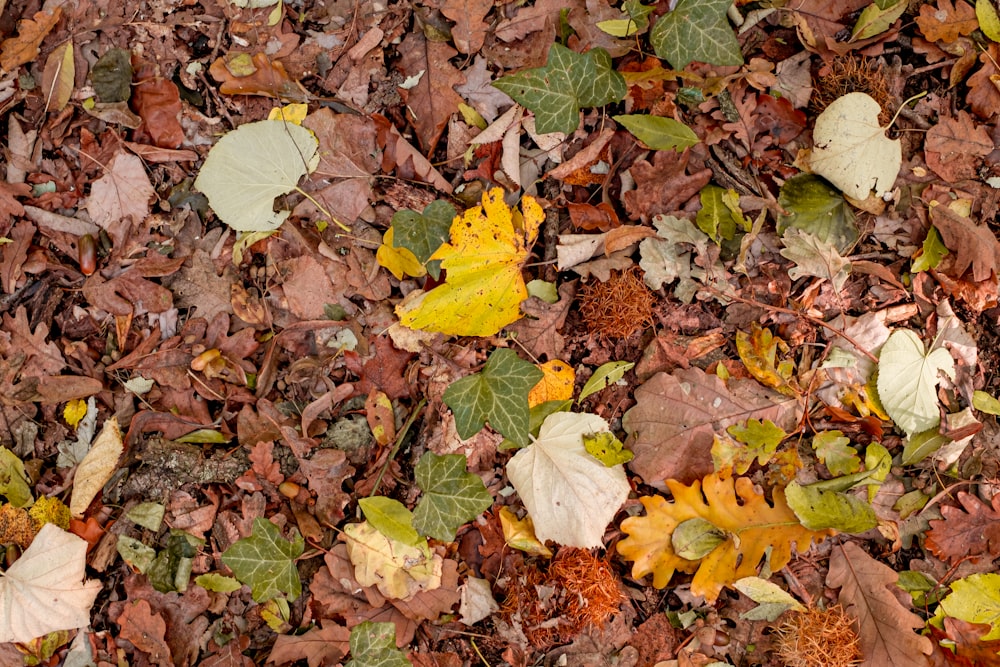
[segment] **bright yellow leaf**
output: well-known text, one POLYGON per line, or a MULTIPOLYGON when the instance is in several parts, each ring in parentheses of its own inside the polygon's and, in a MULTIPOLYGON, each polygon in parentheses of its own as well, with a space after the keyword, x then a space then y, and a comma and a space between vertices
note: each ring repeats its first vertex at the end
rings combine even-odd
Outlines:
POLYGON ((291 103, 281 107, 276 107, 271 109, 268 116, 268 120, 283 120, 300 126, 308 113, 308 104, 302 103, 291 103))
POLYGON ((427 292, 413 294, 396 307, 396 313, 403 325, 409 328, 460 336, 491 336, 521 317, 520 304, 529 296, 520 270, 537 236, 538 228, 544 217, 541 207, 531 196, 522 198, 523 215, 510 209, 503 201, 503 189, 495 188, 483 194, 481 206, 468 210, 451 225, 451 243, 444 243, 431 258, 442 260, 441 267, 447 271, 445 283, 427 292))
POLYGON ((394 229, 391 225, 383 236, 383 243, 376 252, 376 261, 391 272, 398 280, 402 280, 405 274, 412 277, 422 277, 427 273, 425 268, 408 248, 394 246, 394 229))
POLYGON ((537 366, 543 373, 543 377, 530 391, 528 395, 529 407, 533 407, 542 403, 555 400, 567 400, 572 398, 575 379, 575 370, 568 364, 560 360, 551 360, 537 366))
POLYGON ((715 472, 688 487, 674 480, 665 480, 674 498, 672 502, 661 496, 640 497, 647 515, 624 519, 620 528, 629 536, 617 545, 618 552, 627 560, 634 561, 631 574, 638 579, 653 573, 653 586, 663 589, 676 571, 695 572, 691 587, 692 594, 704 596, 709 603, 714 602, 723 588, 746 576, 755 576, 763 558, 770 549, 770 569, 777 572, 790 561, 793 542, 799 553, 806 552, 813 540, 819 541, 834 531, 812 531, 803 526, 787 504, 782 489, 774 489, 772 504, 754 492, 753 483, 745 477, 721 479, 715 472), (672 539, 673 531, 682 523, 691 519, 703 519, 723 533, 724 539, 700 560, 688 560, 676 554, 672 539))
POLYGON ((70 401, 65 405, 63 417, 67 423, 75 430, 79 423, 88 411, 88 407, 86 401, 79 399, 75 399, 70 401))
POLYGON ((518 520, 515 514, 508 507, 501 507, 499 514, 502 530, 506 544, 512 548, 520 550, 529 554, 549 558, 553 557, 553 552, 549 549, 536 537, 532 520, 528 515, 522 520, 518 520))

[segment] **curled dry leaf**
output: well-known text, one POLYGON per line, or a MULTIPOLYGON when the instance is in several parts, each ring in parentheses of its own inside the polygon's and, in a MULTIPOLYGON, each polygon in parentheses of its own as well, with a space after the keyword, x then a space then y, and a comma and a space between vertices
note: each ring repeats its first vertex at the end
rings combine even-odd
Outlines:
POLYGON ((89 451, 76 470, 70 504, 70 510, 74 517, 81 518, 91 502, 103 488, 117 467, 118 461, 123 451, 122 435, 116 417, 110 417, 105 422, 102 430, 95 439, 89 451))

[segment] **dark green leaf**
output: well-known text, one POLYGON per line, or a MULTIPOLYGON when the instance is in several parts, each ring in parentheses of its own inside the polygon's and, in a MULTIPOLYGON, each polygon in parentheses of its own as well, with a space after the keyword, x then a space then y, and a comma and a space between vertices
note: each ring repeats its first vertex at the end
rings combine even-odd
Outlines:
POLYGON ((472 437, 488 422, 492 428, 518 445, 528 445, 529 419, 528 393, 543 377, 542 371, 532 364, 519 358, 516 353, 508 349, 498 349, 493 352, 481 372, 458 380, 448 387, 443 396, 443 401, 454 412, 457 432, 463 440, 472 437))
POLYGON ((458 527, 474 519, 491 506, 494 500, 478 475, 467 472, 467 460, 465 455, 439 455, 427 451, 421 458, 414 469, 415 480, 423 493, 413 513, 413 524, 420 533, 445 542, 454 541, 458 527))
POLYGON ((350 629, 350 650, 351 658, 344 667, 412 667, 411 663, 401 651, 397 649, 395 639, 396 627, 393 622, 377 623, 365 621, 350 629))
POLYGON ((781 188, 779 195, 779 205, 789 214, 779 216, 777 227, 779 235, 783 235, 788 228, 793 227, 811 234, 822 241, 832 244, 843 254, 858 240, 858 232, 854 222, 854 215, 841 193, 829 185, 825 180, 810 174, 799 174, 787 180, 781 188))
POLYGON ((674 9, 660 18, 651 31, 650 40, 657 56, 666 59, 674 69, 684 69, 692 60, 719 65, 739 65, 744 63, 739 43, 727 20, 727 11, 732 4, 731 0, 679 0, 674 9))
POLYGON ((296 532, 292 542, 281 537, 279 528, 267 519, 258 517, 254 521, 251 536, 239 540, 230 546, 222 555, 223 562, 229 567, 240 582, 251 587, 253 599, 257 602, 263 602, 285 592, 293 601, 301 594, 301 583, 295 561, 304 551, 304 539, 296 532))
POLYGON ((129 51, 118 48, 111 48, 97 60, 91 71, 91 80, 98 100, 103 103, 126 102, 130 98, 133 73, 131 65, 131 55, 129 51))
POLYGON ((450 229, 456 214, 454 207, 445 200, 437 200, 427 205, 421 213, 407 209, 395 213, 392 218, 393 236, 393 246, 410 250, 420 263, 425 265, 430 275, 436 280, 440 277, 440 262, 427 262, 442 244, 450 240, 450 229))

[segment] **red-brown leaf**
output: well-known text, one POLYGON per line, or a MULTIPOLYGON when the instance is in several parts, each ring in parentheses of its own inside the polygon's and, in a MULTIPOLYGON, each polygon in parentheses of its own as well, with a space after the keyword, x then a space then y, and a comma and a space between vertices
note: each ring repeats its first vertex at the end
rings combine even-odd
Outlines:
POLYGON ((959 492, 956 496, 962 508, 946 505, 941 508, 943 519, 931 521, 925 544, 938 557, 955 564, 967 556, 981 556, 988 555, 991 559, 1000 556, 1000 494, 993 496, 992 505, 988 505, 969 493, 959 492))

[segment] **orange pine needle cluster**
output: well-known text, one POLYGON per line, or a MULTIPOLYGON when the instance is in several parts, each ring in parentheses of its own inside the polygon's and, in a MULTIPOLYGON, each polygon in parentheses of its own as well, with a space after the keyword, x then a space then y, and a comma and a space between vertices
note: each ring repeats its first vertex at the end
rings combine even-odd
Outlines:
POLYGON ((608 281, 589 284, 584 287, 580 294, 580 306, 583 319, 590 328, 603 338, 619 340, 625 339, 653 324, 653 308, 656 296, 646 287, 637 266, 622 272, 613 272, 608 281))
POLYGON ((625 598, 619 587, 619 580, 607 560, 594 557, 587 549, 563 548, 556 555, 546 574, 538 567, 528 565, 518 572, 511 579, 501 611, 506 618, 517 617, 526 636, 533 646, 541 648, 571 641, 587 627, 602 627, 618 610, 625 598))
POLYGON ((851 619, 840 606, 836 605, 825 610, 810 608, 805 611, 791 614, 789 619, 778 631, 778 653, 788 667, 851 667, 861 662, 861 655, 858 644, 858 637, 851 619))

